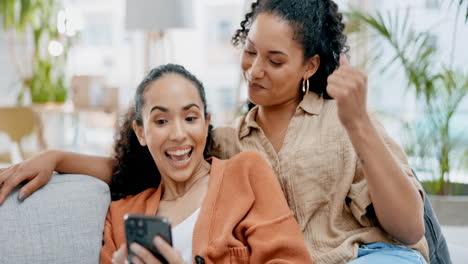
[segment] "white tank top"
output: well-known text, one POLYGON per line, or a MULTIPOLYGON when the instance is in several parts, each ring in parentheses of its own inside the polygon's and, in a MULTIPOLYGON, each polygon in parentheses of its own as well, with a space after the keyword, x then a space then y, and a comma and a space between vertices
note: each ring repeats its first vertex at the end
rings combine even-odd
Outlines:
POLYGON ((192 243, 194 227, 199 215, 200 209, 199 207, 195 212, 172 229, 172 237, 173 247, 181 252, 185 263, 193 263, 192 258, 192 243))

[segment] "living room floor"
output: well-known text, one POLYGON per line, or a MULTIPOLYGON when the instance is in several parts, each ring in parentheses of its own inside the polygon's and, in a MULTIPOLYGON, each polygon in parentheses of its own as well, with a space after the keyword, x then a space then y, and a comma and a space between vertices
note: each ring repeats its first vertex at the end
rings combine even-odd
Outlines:
POLYGON ((466 264, 468 261, 468 226, 442 226, 442 231, 445 237, 446 238, 453 264, 466 264))

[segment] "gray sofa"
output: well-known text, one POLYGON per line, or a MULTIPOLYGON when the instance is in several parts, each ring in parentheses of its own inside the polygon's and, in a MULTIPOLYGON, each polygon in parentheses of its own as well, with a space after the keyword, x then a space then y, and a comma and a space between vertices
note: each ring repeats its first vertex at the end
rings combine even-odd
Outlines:
POLYGON ((49 183, 23 202, 17 200, 18 188, 11 194, 0 208, 0 263, 28 264, 32 263, 43 264, 59 263, 64 264, 90 263, 94 264, 99 263, 99 256, 102 243, 103 227, 110 200, 109 188, 106 183, 88 176, 78 175, 62 175, 54 174, 49 183))
MULTIPOLYGON (((28 264, 32 263, 41 264, 52 264, 56 263, 71 264, 79 263, 86 264, 94 264, 99 263, 99 255, 102 242, 103 228, 107 211, 110 201, 109 189, 107 184, 90 176, 78 175, 62 175, 54 174, 49 183, 23 202, 17 201, 18 188, 14 190, 0 208, 0 263, 28 264)), ((450 248, 454 264, 465 263, 467 255, 465 248, 454 248, 450 248)))

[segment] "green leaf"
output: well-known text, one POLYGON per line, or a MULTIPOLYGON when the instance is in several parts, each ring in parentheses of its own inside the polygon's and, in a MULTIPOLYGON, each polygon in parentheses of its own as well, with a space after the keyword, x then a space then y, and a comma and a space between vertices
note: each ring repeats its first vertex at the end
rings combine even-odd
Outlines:
POLYGON ((440 67, 439 62, 434 59, 439 47, 433 46, 429 32, 413 30, 408 20, 409 14, 408 9, 403 16, 386 12, 384 16, 380 11, 372 15, 356 11, 346 13, 347 16, 360 20, 371 29, 372 36, 377 35, 374 60, 382 64, 381 71, 386 71, 393 65, 402 66, 407 78, 407 89, 412 89, 425 104, 423 130, 418 129, 405 146, 409 154, 419 157, 431 157, 437 159, 437 165, 425 163, 424 166, 432 166, 431 171, 438 177, 432 184, 432 191, 443 194, 447 193, 447 182, 457 158, 453 153, 462 147, 463 153, 467 153, 466 144, 457 144, 457 139, 451 131, 450 123, 456 114, 459 107, 468 94, 468 73, 460 70, 454 70, 452 65, 440 67), (394 52, 387 61, 382 61, 383 48, 389 45, 394 52))

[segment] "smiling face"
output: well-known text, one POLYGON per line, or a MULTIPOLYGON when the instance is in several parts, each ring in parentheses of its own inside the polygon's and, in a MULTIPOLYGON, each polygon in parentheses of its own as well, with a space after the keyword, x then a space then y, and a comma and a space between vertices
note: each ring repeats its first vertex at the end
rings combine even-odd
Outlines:
POLYGON ((318 56, 314 56, 306 61, 304 61, 304 53, 303 48, 300 43, 294 40, 294 31, 288 22, 275 15, 264 13, 260 13, 254 21, 250 29, 243 51, 241 59, 241 65, 244 76, 248 83, 248 95, 250 100, 256 104, 264 106, 269 106, 280 105, 292 101, 297 101, 301 97, 300 88, 302 78, 309 78, 317 69, 319 65, 319 60, 318 56))
POLYGON ((140 142, 143 146, 147 146, 161 174, 163 180, 168 179, 178 182, 184 182, 191 178, 200 167, 206 142, 209 123, 209 117, 205 119, 204 105, 201 99, 197 88, 194 83, 177 73, 169 73, 151 83, 144 94, 144 105, 142 109, 142 114, 143 126, 134 125, 134 130, 137 135, 140 142))

